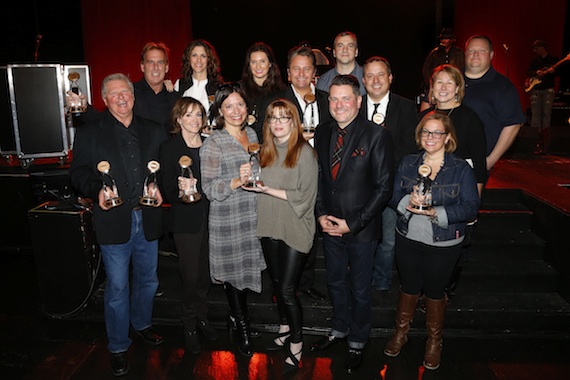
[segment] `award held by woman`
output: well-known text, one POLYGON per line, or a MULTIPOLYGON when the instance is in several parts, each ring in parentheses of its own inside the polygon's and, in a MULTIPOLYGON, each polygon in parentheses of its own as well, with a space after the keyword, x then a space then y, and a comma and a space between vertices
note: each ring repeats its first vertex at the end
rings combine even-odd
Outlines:
POLYGON ((251 166, 251 171, 252 173, 247 182, 244 186, 249 187, 256 187, 265 185, 260 179, 261 175, 261 166, 259 162, 259 154, 261 147, 259 143, 253 143, 248 146, 248 153, 250 154, 250 158, 249 162, 251 166))
POLYGON ((418 206, 416 205, 412 205, 413 209, 423 210, 427 210, 431 209, 432 205, 432 194, 431 187, 432 181, 429 177, 431 173, 431 168, 428 164, 424 164, 419 166, 418 171, 419 177, 417 185, 414 187, 417 194, 421 196, 423 200, 422 204, 418 206))
POLYGON ((102 188, 104 192, 105 201, 104 203, 107 208, 113 208, 119 206, 123 204, 123 200, 119 195, 117 187, 115 181, 111 175, 109 174, 110 170, 110 163, 107 161, 100 161, 97 165, 97 169, 101 174, 103 183, 102 188))
POLYGON ((153 160, 148 162, 147 167, 149 171, 149 175, 145 178, 143 186, 143 195, 139 199, 139 203, 144 206, 154 206, 158 204, 158 200, 156 198, 156 192, 158 189, 157 177, 156 173, 160 168, 160 164, 156 161, 153 160))
MULTIPOLYGON (((198 191, 195 183, 192 183, 189 189, 184 188, 179 190, 179 198, 181 198, 183 202, 188 203, 193 203, 201 200, 201 195, 198 191)), ((194 179, 192 171, 190 167, 192 164, 192 160, 188 155, 184 155, 179 158, 179 164, 181 168, 181 177, 187 178, 194 179)))

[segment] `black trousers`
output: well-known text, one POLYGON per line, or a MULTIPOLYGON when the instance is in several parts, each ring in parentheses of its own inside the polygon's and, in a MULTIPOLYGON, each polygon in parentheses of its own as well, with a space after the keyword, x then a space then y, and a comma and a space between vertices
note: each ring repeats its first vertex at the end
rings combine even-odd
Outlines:
POLYGON ((303 314, 302 307, 297 294, 299 279, 308 256, 291 248, 282 241, 269 238, 262 238, 261 240, 264 254, 276 297, 278 306, 280 323, 289 325, 291 333, 291 342, 298 343, 302 341, 303 314))
POLYGON ((305 291, 313 288, 314 283, 315 271, 315 264, 317 252, 317 241, 319 232, 317 232, 314 237, 314 242, 312 247, 307 257, 300 277, 298 289, 301 291, 305 291))
POLYGON ((462 248, 462 243, 449 247, 435 247, 411 240, 397 233, 396 236, 396 260, 402 291, 408 294, 419 294, 422 290, 426 296, 432 299, 442 299, 444 296, 444 290, 451 276, 455 266, 461 254, 462 248))
POLYGON ((196 320, 208 320, 207 316, 208 308, 207 295, 211 284, 209 268, 209 252, 207 223, 203 223, 202 228, 198 233, 179 233, 173 234, 179 261, 179 270, 182 286, 182 292, 181 296, 182 306, 182 322, 185 330, 192 331, 196 330, 196 320))

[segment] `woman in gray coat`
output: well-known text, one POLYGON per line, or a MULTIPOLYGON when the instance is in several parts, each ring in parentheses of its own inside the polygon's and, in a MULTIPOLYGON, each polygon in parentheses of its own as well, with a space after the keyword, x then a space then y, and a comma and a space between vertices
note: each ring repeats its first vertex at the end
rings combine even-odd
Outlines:
POLYGON ((249 160, 248 145, 259 142, 253 129, 245 126, 247 114, 247 104, 240 86, 236 84, 224 84, 217 90, 212 110, 216 118, 216 126, 210 137, 206 139, 200 151, 202 182, 203 191, 210 202, 209 223, 210 273, 213 283, 223 283, 231 310, 228 320, 228 327, 236 328, 239 339, 238 349, 244 356, 251 356, 250 331, 247 316, 246 293, 248 289, 260 293, 262 288, 262 280, 261 273, 266 267, 259 240, 256 235, 257 217, 256 207, 257 201, 255 193, 245 191, 240 187, 248 181, 249 160))

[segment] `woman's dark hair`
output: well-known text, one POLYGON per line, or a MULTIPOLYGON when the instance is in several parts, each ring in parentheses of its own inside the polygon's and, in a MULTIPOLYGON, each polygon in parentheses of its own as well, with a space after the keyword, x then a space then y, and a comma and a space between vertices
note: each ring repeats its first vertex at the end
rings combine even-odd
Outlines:
POLYGON ((264 97, 283 89, 285 85, 282 79, 280 70, 271 47, 264 42, 256 42, 248 48, 245 56, 245 60, 242 72, 241 82, 245 93, 252 100, 260 97, 264 97), (270 66, 267 78, 261 87, 255 83, 250 67, 251 54, 256 52, 262 52, 266 54, 270 66))
POLYGON ((207 114, 201 102, 191 97, 183 97, 178 99, 175 103, 171 112, 171 120, 172 126, 171 133, 175 134, 181 131, 181 127, 178 122, 178 119, 182 117, 186 113, 191 105, 193 110, 197 108, 202 114, 202 127, 206 126, 207 118, 207 114))
POLYGON ((207 75, 209 82, 216 83, 224 82, 221 74, 220 61, 216 51, 213 45, 204 39, 198 39, 191 42, 186 48, 182 57, 182 65, 181 74, 184 80, 190 80, 194 71, 191 66, 191 58, 190 56, 194 48, 200 46, 204 48, 208 59, 207 66, 207 75))
MULTIPOLYGON (((236 82, 230 82, 219 85, 218 89, 216 92, 214 101, 210 109, 210 114, 211 119, 215 120, 215 124, 212 129, 224 129, 224 121, 223 117, 220 112, 222 104, 232 93, 236 93, 242 97, 247 107, 247 99, 240 84, 236 82)), ((246 120, 243 122, 242 130, 247 124, 246 120)))

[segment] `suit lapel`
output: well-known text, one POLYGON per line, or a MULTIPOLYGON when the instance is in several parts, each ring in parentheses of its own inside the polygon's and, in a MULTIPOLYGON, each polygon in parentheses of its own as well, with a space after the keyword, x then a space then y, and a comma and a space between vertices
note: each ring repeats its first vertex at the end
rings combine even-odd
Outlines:
POLYGON ((343 153, 337 178, 341 177, 343 171, 348 162, 351 158, 352 154, 357 147, 360 142, 360 137, 363 132, 363 129, 360 122, 360 118, 357 118, 352 128, 351 135, 349 139, 348 143, 343 146, 343 153))
POLYGON ((399 99, 391 92, 390 92, 388 104, 386 114, 387 112, 385 125, 391 130, 396 128, 398 121, 398 115, 399 99))
POLYGON ((317 134, 318 138, 315 146, 318 152, 320 152, 319 158, 321 166, 321 172, 326 174, 330 182, 332 181, 331 168, 331 163, 330 150, 332 135, 332 128, 336 128, 336 123, 332 123, 318 127, 323 129, 320 129, 317 134))

